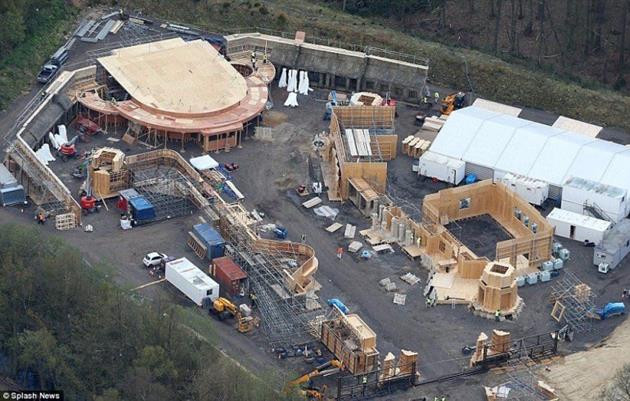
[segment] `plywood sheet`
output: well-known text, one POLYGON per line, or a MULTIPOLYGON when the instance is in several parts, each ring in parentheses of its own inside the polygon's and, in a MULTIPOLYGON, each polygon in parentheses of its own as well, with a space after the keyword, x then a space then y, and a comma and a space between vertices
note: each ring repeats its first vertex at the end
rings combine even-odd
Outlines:
POLYGON ((114 55, 98 58, 99 62, 134 99, 147 106, 167 112, 180 113, 208 113, 218 111, 238 104, 247 94, 247 85, 244 77, 223 58, 218 53, 208 42, 201 40, 185 42, 181 37, 114 50, 114 55))

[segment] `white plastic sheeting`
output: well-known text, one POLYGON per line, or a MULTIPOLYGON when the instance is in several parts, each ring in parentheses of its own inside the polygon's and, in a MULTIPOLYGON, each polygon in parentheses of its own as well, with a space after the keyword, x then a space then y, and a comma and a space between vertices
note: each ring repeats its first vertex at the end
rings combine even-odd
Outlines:
POLYGON ((289 70, 288 72, 287 91, 290 92, 296 92, 298 89, 298 80, 297 76, 298 71, 296 70, 289 70))
POLYGON ((48 165, 49 162, 54 161, 55 161, 55 159, 51 153, 49 144, 45 143, 35 152, 35 153, 37 157, 44 165, 48 165))
POLYGON ((502 172, 521 175, 561 187, 568 178, 578 177, 630 190, 630 148, 574 132, 548 126, 523 119, 472 106, 455 111, 451 114, 430 148, 431 152, 502 172))
POLYGON ((297 97, 297 93, 295 92, 290 92, 285 102, 284 101, 284 106, 291 107, 296 107, 298 106, 297 97))
POLYGON ((202 171, 205 170, 214 169, 218 167, 220 164, 207 154, 202 156, 196 157, 189 159, 191 165, 198 170, 202 171))
POLYGON ((282 88, 287 87, 287 69, 285 68, 283 68, 281 74, 278 85, 279 88, 282 88))

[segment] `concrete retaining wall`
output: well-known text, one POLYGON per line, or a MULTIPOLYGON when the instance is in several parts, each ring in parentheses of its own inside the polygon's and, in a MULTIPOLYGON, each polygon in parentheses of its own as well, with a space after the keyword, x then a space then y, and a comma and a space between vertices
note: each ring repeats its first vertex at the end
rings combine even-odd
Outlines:
POLYGON ((244 52, 251 53, 254 49, 261 54, 266 51, 270 60, 276 65, 276 71, 279 76, 283 67, 308 70, 312 86, 353 91, 372 91, 384 95, 388 90, 393 98, 419 103, 421 96, 421 90, 428 74, 428 67, 425 66, 349 50, 314 44, 258 33, 227 35, 227 55, 234 56, 244 52))

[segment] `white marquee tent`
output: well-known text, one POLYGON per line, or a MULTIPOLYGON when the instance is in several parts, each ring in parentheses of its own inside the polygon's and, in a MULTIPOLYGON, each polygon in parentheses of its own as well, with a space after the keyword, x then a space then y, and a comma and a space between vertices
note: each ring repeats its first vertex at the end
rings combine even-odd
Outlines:
POLYGON ((466 174, 475 173, 480 179, 501 178, 506 172, 524 176, 550 184, 550 197, 557 199, 560 195, 562 186, 568 178, 577 177, 608 185, 619 187, 630 191, 630 148, 621 145, 512 116, 472 106, 452 113, 434 141, 429 152, 455 159, 463 160, 466 164, 466 174))

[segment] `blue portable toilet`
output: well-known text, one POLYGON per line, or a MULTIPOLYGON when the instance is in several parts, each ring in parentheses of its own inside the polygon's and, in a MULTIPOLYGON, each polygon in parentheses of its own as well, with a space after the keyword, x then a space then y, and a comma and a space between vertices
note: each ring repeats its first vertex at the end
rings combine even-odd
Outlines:
POLYGON ((193 226, 193 231, 197 238, 203 242, 207 249, 207 257, 211 260, 215 258, 224 256, 225 248, 225 241, 220 234, 220 233, 207 223, 201 223, 193 226))

